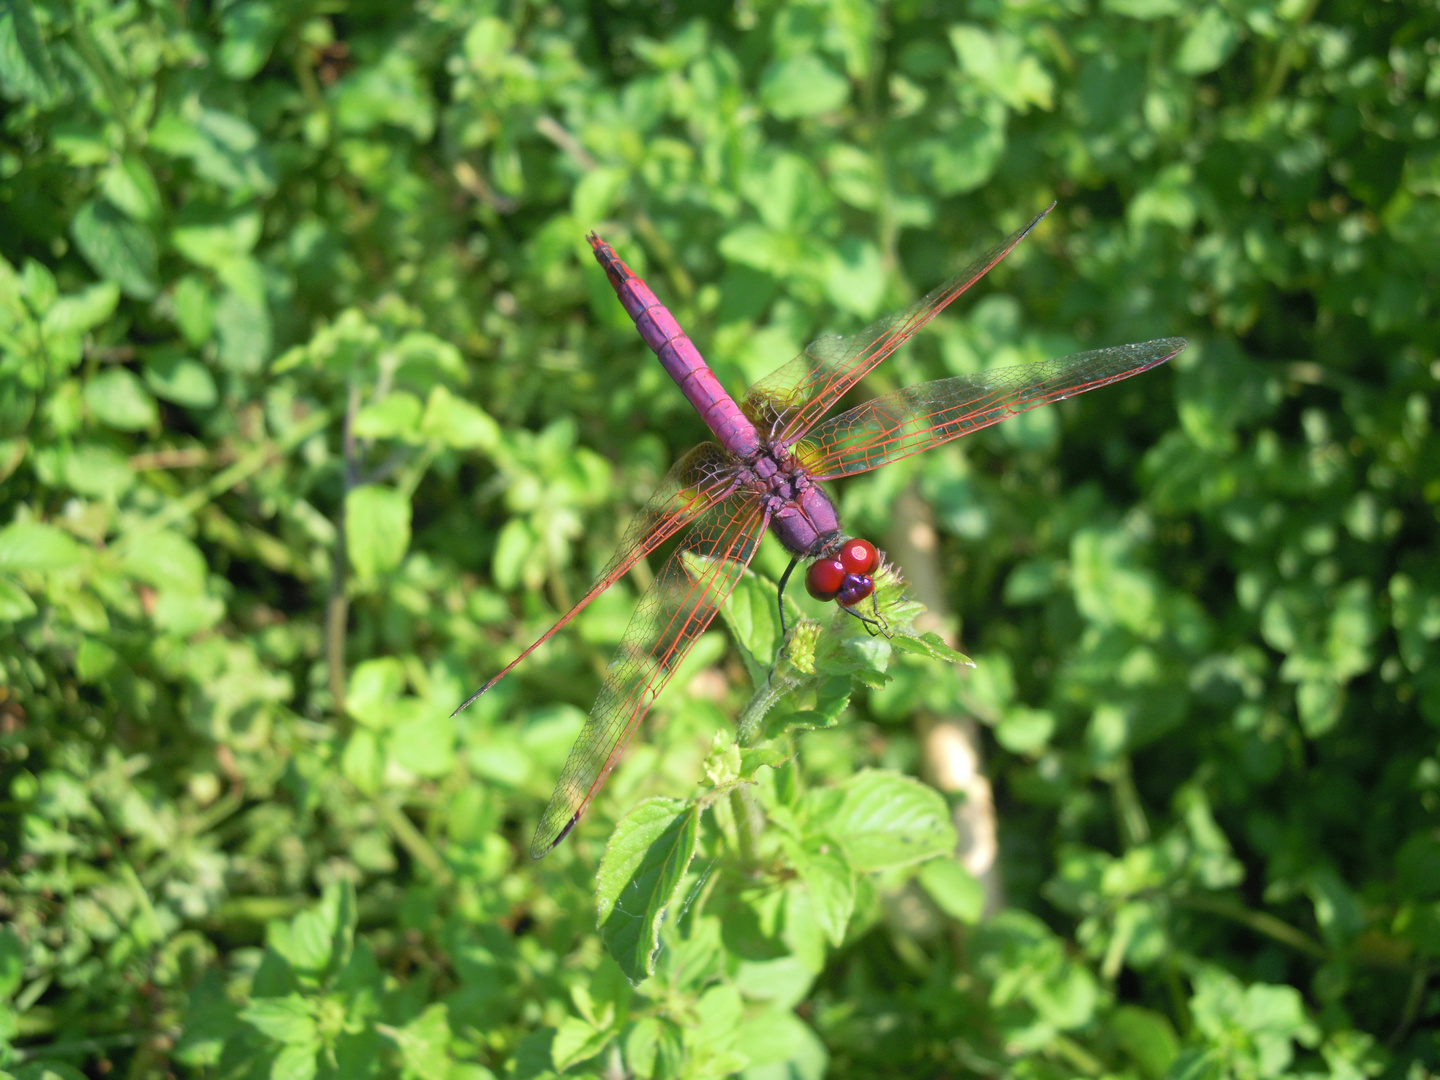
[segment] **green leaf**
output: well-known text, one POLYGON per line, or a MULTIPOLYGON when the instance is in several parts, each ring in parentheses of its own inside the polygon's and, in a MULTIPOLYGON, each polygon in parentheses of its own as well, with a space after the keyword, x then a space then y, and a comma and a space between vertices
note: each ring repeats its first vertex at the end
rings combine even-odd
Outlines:
MULTIPOLYGON (((362 793, 373 796, 379 792, 383 785, 385 761, 377 736, 369 730, 359 729, 352 732, 342 755, 341 768, 344 775, 362 793)), ((347 695, 347 708, 349 705, 349 695, 347 695)))
POLYGON ((86 406, 99 422, 113 428, 124 431, 135 431, 151 427, 158 422, 159 412, 153 397, 146 391, 139 378, 126 368, 112 367, 102 372, 87 383, 83 395, 86 406))
POLYGON ((218 270, 238 259, 247 256, 253 251, 261 233, 262 221, 258 210, 251 208, 233 212, 190 213, 171 231, 170 238, 175 248, 188 259, 200 266, 218 270))
POLYGON ((146 534, 141 538, 125 544, 122 550, 121 565, 126 573, 159 589, 197 595, 204 589, 208 568, 203 555, 191 540, 173 530, 160 530, 146 534))
POLYGON ((129 219, 106 200, 92 199, 81 207, 74 217, 71 226, 71 233, 81 253, 99 275, 115 283, 125 295, 142 300, 151 299, 158 292, 158 248, 154 237, 145 225, 129 219))
POLYGON ((290 1046, 310 1046, 312 1055, 317 1038, 317 1030, 312 1006, 306 999, 296 994, 283 997, 253 999, 240 1013, 240 1018, 271 1040, 290 1046))
POLYGON ((194 346, 202 345, 208 341, 213 330, 215 318, 214 304, 208 288, 200 277, 191 275, 181 278, 175 285, 172 297, 176 321, 187 341, 194 346))
POLYGON ((999 101, 987 99, 976 110, 963 116, 952 131, 941 137, 916 142, 913 152, 918 164, 941 196, 950 196, 974 190, 988 181, 998 167, 1006 146, 1005 126, 1006 110, 999 101))
POLYGON ((399 1047, 405 1080, 450 1080, 450 1071, 453 1061, 449 1051, 451 1032, 447 1007, 443 1002, 429 1005, 418 1017, 399 1029, 385 1027, 380 1030, 399 1047))
POLYGON ((953 858, 942 857, 927 862, 921 867, 917 877, 925 891, 942 911, 961 922, 971 925, 978 923, 983 913, 985 898, 982 884, 953 858))
POLYGON ((900 633, 894 634, 890 639, 892 646, 900 651, 975 668, 975 662, 969 657, 949 647, 938 634, 931 630, 917 636, 900 633))
POLYGON ((304 984, 317 987, 327 974, 342 969, 351 956, 357 917, 354 885, 349 882, 328 884, 319 903, 295 916, 288 924, 270 924, 267 944, 285 959, 304 984))
POLYGON ((253 127, 245 120, 231 113, 200 107, 183 116, 172 114, 163 116, 154 123, 149 134, 149 145, 156 150, 174 157, 189 159, 198 174, 233 192, 267 195, 273 192, 275 184, 267 148, 263 145, 253 127))
POLYGON ((607 844, 597 879, 597 926, 608 951, 632 983, 638 983, 653 973, 661 923, 667 908, 676 898, 685 873, 695 852, 698 836, 699 808, 693 804, 665 798, 645 799, 621 819, 607 844))
POLYGON ((850 83, 811 52, 786 59, 774 62, 767 70, 761 82, 760 98, 772 115, 783 120, 817 116, 839 109, 849 99, 850 83))
POLYGON ((342 130, 358 133, 370 131, 382 125, 391 125, 408 131, 420 142, 429 141, 434 129, 434 103, 427 86, 416 67, 416 60, 406 51, 393 47, 376 62, 358 68, 337 86, 333 98, 336 121, 342 130))
POLYGON ((392 657, 378 657, 358 664, 351 675, 347 689, 345 706, 348 713, 363 724, 379 729, 387 727, 393 722, 395 702, 403 692, 405 685, 404 670, 399 661, 392 657))
POLYGON ((1105 1026, 1120 1047, 1136 1064, 1146 1080, 1161 1080, 1179 1055, 1179 1041, 1169 1020, 1163 1015, 1138 1006, 1124 1005, 1115 1009, 1106 1020, 1105 1026))
POLYGON ((23 943, 17 934, 9 928, 2 928, 0 932, 0 1000, 9 1001, 19 988, 23 979, 25 952, 23 943))
POLYGON ((276 1056, 270 1069, 270 1080, 313 1080, 317 1072, 317 1064, 316 1055, 319 1048, 317 1043, 311 1043, 285 1046, 276 1056))
POLYGON ((591 1058, 602 1052, 613 1036, 613 1032, 606 1028, 600 1028, 582 1019, 569 1017, 560 1022, 551 1047, 551 1053, 555 1069, 563 1072, 573 1065, 591 1058))
POLYGON ((764 683, 781 643, 777 602, 777 590, 774 584, 747 569, 740 576, 736 585, 722 605, 721 613, 740 650, 753 685, 759 686, 764 683))
POLYGON ((11 572, 30 570, 45 571, 64 569, 80 564, 83 558, 83 550, 70 535, 52 526, 32 521, 14 522, 0 531, 0 571, 11 572))
POLYGON ((1210 4, 1200 10, 1181 42, 1175 58, 1175 66, 1182 72, 1192 75, 1204 74, 1219 68, 1235 49, 1239 40, 1238 27, 1220 4, 1210 4))
POLYGON ((27 98, 41 106, 51 104, 59 93, 59 81, 47 47, 39 31, 31 0, 0 0, 0 83, 9 94, 27 98))
POLYGON ((836 793, 820 792, 818 801, 807 798, 807 820, 817 835, 827 833, 839 842, 851 866, 860 871, 871 871, 907 865, 952 852, 957 841, 944 798, 932 788, 916 780, 889 771, 863 770, 844 783, 836 793))
POLYGON ((419 429, 426 436, 458 449, 496 450, 500 442, 500 428, 492 418, 473 404, 452 394, 447 387, 442 385, 432 388, 419 429))
POLYGON ((129 155, 112 164, 101 176, 100 191, 107 201, 136 221, 149 223, 159 218, 162 207, 162 195, 153 174, 143 159, 135 155, 129 155))
POLYGON ((366 438, 397 438, 407 441, 420 441, 421 405, 418 398, 405 391, 393 391, 380 401, 366 406, 357 413, 353 425, 353 431, 358 436, 366 438))
POLYGON ((106 643, 97 639, 87 637, 82 642, 76 654, 76 670, 81 682, 96 683, 111 670, 118 659, 118 654, 106 643))
POLYGON ((455 720, 447 714, 417 702, 424 711, 419 716, 396 725, 390 742, 391 756, 399 764, 423 777, 438 777, 446 775, 453 769, 455 761, 455 720))
POLYGON ((14 622, 34 615, 38 609, 28 593, 16 583, 6 577, 0 577, 0 621, 14 622))
POLYGON ((788 843, 787 851, 797 872, 809 891, 813 913, 819 925, 832 945, 839 946, 844 940, 846 928, 855 905, 856 876, 846 860, 839 845, 828 836, 811 834, 801 843, 788 843))
POLYGON ((879 249, 871 241, 848 235, 840 241, 826 259, 825 278, 826 295, 837 307, 865 319, 873 318, 878 312, 886 292, 888 280, 879 249))
POLYGON ((1037 755, 1045 749, 1056 729, 1056 721, 1052 712, 1015 706, 1006 709, 995 729, 996 739, 1006 749, 1016 754, 1037 755))
POLYGON ((231 79, 243 81, 252 78, 264 66, 284 25, 279 15, 279 9, 264 0, 249 0, 228 6, 220 18, 221 41, 218 54, 220 68, 231 79))
POLYGON ((119 298, 119 289, 112 283, 106 282, 91 286, 78 293, 61 297, 53 304, 45 314, 43 325, 46 335, 81 335, 105 322, 115 311, 119 298))
POLYGON ((181 355, 165 354, 150 357, 144 368, 145 383, 160 398, 189 408, 204 409, 212 407, 218 400, 218 391, 213 377, 205 366, 193 358, 181 355))
POLYGON ((65 484, 76 492, 113 502, 126 493, 134 482, 134 472, 125 456, 111 447, 101 444, 86 443, 75 447, 65 458, 63 473, 65 484))
POLYGON ((829 1058, 824 1044, 809 1026, 791 1011, 781 1008, 771 1008, 744 1018, 736 1042, 750 1062, 745 1076, 771 1075, 789 1080, 822 1080, 826 1073, 829 1058))
POLYGON ((391 488, 374 485, 361 485, 351 490, 345 499, 347 551, 350 563, 361 580, 370 580, 399 566, 409 545, 411 528, 411 504, 403 493, 391 488))

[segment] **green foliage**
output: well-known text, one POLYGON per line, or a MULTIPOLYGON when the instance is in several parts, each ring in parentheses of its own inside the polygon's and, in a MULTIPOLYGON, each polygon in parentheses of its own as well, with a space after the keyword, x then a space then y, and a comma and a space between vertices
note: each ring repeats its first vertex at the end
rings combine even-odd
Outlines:
POLYGON ((1174 0, 955 6, 837 0, 734 5, 230 2, 210 5, 0 0, 0 1044, 0 1074, 26 1080, 104 1075, 455 1080, 581 1076, 1427 1077, 1440 1069, 1434 968, 1440 955, 1440 449, 1433 411, 1440 374, 1440 14, 1432 0, 1182 4, 1174 0), (580 596, 668 465, 706 435, 616 302, 583 237, 598 229, 670 307, 735 392, 826 331, 846 331, 907 301, 1055 198, 1059 209, 967 298, 867 379, 867 392, 1110 344, 1185 333, 1193 344, 1164 370, 1050 407, 848 483, 838 494, 848 530, 930 559, 907 569, 939 623, 883 575, 877 603, 891 639, 788 590, 786 642, 774 603, 784 555, 771 541, 676 676, 576 832, 540 864, 521 854, 646 578, 640 567, 464 714, 450 711, 580 596), (935 724, 978 721, 999 829, 998 871, 982 882, 954 857, 976 808, 932 787, 935 724))

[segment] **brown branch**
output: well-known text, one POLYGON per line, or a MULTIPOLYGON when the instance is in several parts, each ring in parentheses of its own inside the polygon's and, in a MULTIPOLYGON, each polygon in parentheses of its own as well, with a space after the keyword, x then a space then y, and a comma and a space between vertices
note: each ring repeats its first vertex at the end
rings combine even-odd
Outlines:
MULTIPOLYGON (((929 781, 942 791, 963 794, 964 798, 951 813, 957 833, 956 859, 982 884, 987 915, 1004 906, 1004 889, 997 862, 998 848, 996 812, 991 785, 984 771, 983 743, 975 719, 958 711, 944 716, 921 715, 915 722, 922 746, 922 769, 929 781)), ((938 556, 938 545, 930 507, 911 486, 901 494, 894 509, 895 526, 885 538, 887 553, 902 569, 912 595, 928 608, 917 620, 917 629, 943 632, 949 612, 938 556)))
MULTIPOLYGON (((164 470, 178 468, 200 467, 222 463, 216 458, 212 458, 211 452, 203 447, 175 447, 131 456, 128 462, 131 468, 137 471, 164 470)), ((234 458, 232 453, 227 459, 234 458)))

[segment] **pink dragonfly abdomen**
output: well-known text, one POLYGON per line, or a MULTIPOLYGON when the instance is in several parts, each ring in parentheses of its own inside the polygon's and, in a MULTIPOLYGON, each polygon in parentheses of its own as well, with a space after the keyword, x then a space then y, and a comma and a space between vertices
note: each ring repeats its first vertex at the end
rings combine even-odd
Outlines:
POLYGON ((673 316, 658 300, 648 286, 633 273, 608 244, 592 233, 588 238, 597 259, 605 271, 622 304, 635 323, 642 337, 655 353, 663 366, 724 447, 742 459, 752 458, 762 447, 758 432, 723 388, 690 339, 681 329, 673 316))

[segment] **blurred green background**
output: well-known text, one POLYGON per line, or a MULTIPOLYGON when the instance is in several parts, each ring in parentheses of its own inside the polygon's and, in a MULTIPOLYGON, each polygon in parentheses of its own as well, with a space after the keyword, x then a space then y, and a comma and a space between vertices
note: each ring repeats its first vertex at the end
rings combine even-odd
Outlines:
POLYGON ((3 0, 0 20, 0 1069, 24 1080, 61 1077, 601 1077, 1425 1077, 1440 1069, 1440 592, 1437 290, 1440 286, 1440 10, 1434 0, 686 3, 3 0), (483 702, 452 721, 446 714, 581 593, 664 470, 706 433, 616 303, 583 238, 597 228, 673 310, 727 386, 738 392, 823 331, 847 331, 905 304, 1056 198, 1060 207, 1005 263, 864 384, 865 392, 1124 341, 1183 333, 1193 345, 1165 369, 1037 412, 842 486, 848 528, 878 539, 921 525, 938 574, 925 597, 980 665, 969 674, 907 656, 769 782, 818 792, 923 769, 922 733, 935 717, 978 718, 995 797, 1005 906, 982 917, 974 881, 949 860, 852 876, 838 924, 815 930, 820 879, 741 872, 708 811, 700 842, 714 892, 668 919, 658 974, 632 989, 594 931, 596 866, 615 821, 648 795, 694 796, 713 733, 728 730, 753 689, 724 628, 711 628, 577 833, 540 864, 524 849, 638 592, 628 577, 483 702))

